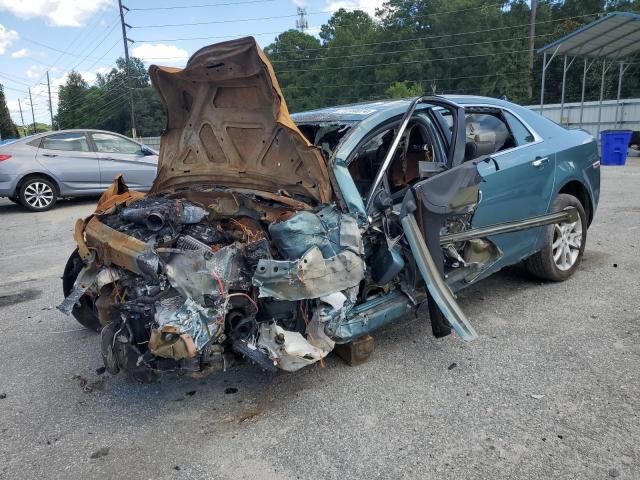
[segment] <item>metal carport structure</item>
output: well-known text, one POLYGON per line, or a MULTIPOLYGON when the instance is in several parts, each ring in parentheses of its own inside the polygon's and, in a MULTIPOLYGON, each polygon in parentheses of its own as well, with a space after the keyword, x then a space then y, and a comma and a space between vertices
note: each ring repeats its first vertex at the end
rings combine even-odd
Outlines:
POLYGON ((576 58, 584 58, 581 99, 580 126, 582 126, 587 73, 598 59, 602 61, 602 71, 600 89, 597 136, 599 136, 604 92, 605 75, 614 64, 619 63, 618 83, 615 118, 616 125, 618 121, 618 111, 624 74, 632 63, 635 57, 640 51, 640 14, 628 12, 613 12, 539 49, 537 53, 543 53, 540 105, 540 113, 542 113, 544 104, 544 94, 546 70, 553 59, 557 56, 563 56, 564 60, 561 93, 561 107, 560 118, 562 119, 565 97, 566 75, 576 58))

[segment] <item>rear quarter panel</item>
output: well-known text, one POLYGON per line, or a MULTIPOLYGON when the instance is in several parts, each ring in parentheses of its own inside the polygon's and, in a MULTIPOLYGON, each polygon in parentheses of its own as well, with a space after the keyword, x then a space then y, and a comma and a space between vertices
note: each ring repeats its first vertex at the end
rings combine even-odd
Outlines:
POLYGON ((517 106, 519 114, 534 127, 556 154, 555 176, 553 198, 571 181, 578 181, 587 189, 590 198, 594 214, 598 204, 600 189, 600 158, 597 143, 592 134, 580 129, 567 129, 553 122, 526 108, 517 106))
POLYGON ((577 181, 583 184, 588 191, 594 216, 598 204, 600 191, 600 158, 596 140, 587 132, 580 130, 571 130, 567 131, 574 140, 573 145, 558 151, 557 155, 556 172, 556 183, 555 194, 557 195, 565 185, 572 181, 577 181))

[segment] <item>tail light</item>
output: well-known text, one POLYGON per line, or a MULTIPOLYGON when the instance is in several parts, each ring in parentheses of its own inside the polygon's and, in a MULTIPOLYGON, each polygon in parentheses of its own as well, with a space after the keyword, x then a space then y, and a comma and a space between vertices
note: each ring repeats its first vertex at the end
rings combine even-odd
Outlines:
POLYGON ((5 154, 0 154, 0 162, 3 161, 10 159, 13 156, 5 154))

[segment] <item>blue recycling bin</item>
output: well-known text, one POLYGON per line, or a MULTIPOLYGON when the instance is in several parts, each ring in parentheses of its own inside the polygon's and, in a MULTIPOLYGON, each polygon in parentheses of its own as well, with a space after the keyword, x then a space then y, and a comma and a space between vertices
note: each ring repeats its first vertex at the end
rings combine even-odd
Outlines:
POLYGON ((628 148, 632 134, 632 130, 606 130, 601 132, 600 136, 602 153, 601 158, 601 165, 624 165, 626 160, 628 148))

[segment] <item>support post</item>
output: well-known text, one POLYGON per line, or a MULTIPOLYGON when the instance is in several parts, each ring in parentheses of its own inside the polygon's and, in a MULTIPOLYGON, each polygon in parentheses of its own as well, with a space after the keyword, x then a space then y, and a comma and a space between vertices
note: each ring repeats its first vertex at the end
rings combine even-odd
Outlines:
POLYGON ((539 112, 541 115, 543 111, 544 99, 545 77, 547 65, 547 54, 545 51, 543 54, 543 61, 542 76, 541 83, 540 104, 539 112))
POLYGON ((537 0, 531 0, 531 8, 529 44, 529 72, 530 78, 528 88, 528 98, 532 100, 533 94, 533 77, 534 55, 535 37, 536 27, 537 5, 537 0))
POLYGON ((46 72, 47 80, 48 93, 49 101, 49 106, 51 122, 51 130, 55 130, 54 125, 53 115, 52 104, 51 96, 50 83, 49 75, 48 71, 46 72))
POLYGON ((128 8, 122 5, 122 0, 118 0, 122 32, 126 65, 126 72, 129 95, 131 115, 131 126, 132 136, 135 140, 137 136, 136 129, 136 123, 134 103, 134 99, 133 86, 131 81, 130 66, 130 61, 128 47, 128 39, 126 33, 126 24, 124 20, 124 10, 128 8))
POLYGON ((586 75, 588 71, 589 67, 587 65, 588 60, 585 56, 584 60, 583 75, 582 82, 581 99, 580 112, 579 125, 581 129, 583 125, 583 115, 585 95, 586 83, 586 75))
POLYGON ((30 88, 28 88, 29 97, 32 114, 33 128, 33 132, 35 135, 36 131, 36 125, 34 112, 32 98, 30 88))
POLYGON ((622 124, 622 119, 618 120, 618 117, 620 101, 622 85, 623 77, 625 69, 624 68, 624 63, 621 62, 619 65, 619 72, 618 85, 616 103, 614 122, 616 127, 620 128, 622 124))
POLYGON ((564 56, 563 69, 562 83, 561 90, 561 97, 560 120, 559 124, 563 124, 563 113, 564 109, 565 91, 566 82, 567 64, 567 57, 566 55, 564 56))
POLYGON ((21 105, 20 99, 18 99, 19 108, 23 130, 24 135, 27 136, 27 130, 25 126, 23 114, 23 111, 21 105))
POLYGON ((604 94, 604 90, 605 76, 608 69, 606 59, 603 59, 602 68, 601 82, 600 91, 599 103, 598 120, 597 127, 596 140, 599 141, 600 132, 601 128, 600 122, 601 122, 602 111, 602 107, 604 94))

